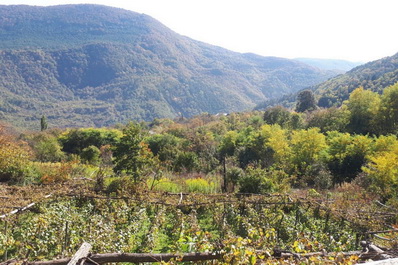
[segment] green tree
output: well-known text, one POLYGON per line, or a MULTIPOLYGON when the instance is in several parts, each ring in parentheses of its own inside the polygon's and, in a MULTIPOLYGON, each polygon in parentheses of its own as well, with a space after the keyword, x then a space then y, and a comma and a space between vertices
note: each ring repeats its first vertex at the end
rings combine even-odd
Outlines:
POLYGON ((307 121, 307 127, 316 127, 320 128, 321 132, 325 133, 329 131, 337 131, 341 132, 345 131, 349 121, 349 113, 344 106, 344 108, 338 108, 333 107, 326 109, 321 109, 314 111, 308 116, 307 121))
POLYGON ((220 144, 219 148, 219 153, 222 158, 224 158, 228 156, 233 156, 235 153, 238 143, 238 133, 235 131, 228 131, 223 137, 220 144))
POLYGON ((47 130, 48 126, 47 119, 45 115, 44 114, 41 118, 41 131, 47 130))
POLYGON ((238 181, 239 185, 239 191, 243 193, 249 193, 264 194, 274 192, 286 192, 289 188, 287 175, 283 171, 279 170, 274 170, 273 168, 265 169, 258 167, 249 166, 244 174, 240 177, 238 181))
POLYGON ((289 111, 289 110, 281 106, 277 106, 266 109, 263 116, 264 121, 268 124, 273 125, 277 124, 283 128, 298 129, 302 128, 304 123, 303 118, 303 114, 289 111))
POLYGON ((18 141, 3 128, 0 123, 0 182, 10 181, 17 183, 25 183, 30 181, 28 179, 31 172, 29 172, 31 164, 30 157, 31 159, 31 154, 29 146, 24 142, 18 141))
POLYGON ((176 158, 174 164, 174 169, 178 172, 191 172, 197 170, 199 166, 199 163, 197 154, 193 152, 180 152, 176 158))
POLYGON ((361 134, 374 133, 377 114, 380 106, 380 96, 376 93, 368 90, 364 90, 361 86, 353 91, 350 95, 349 100, 345 104, 349 112, 349 123, 347 127, 349 132, 361 134))
MULTIPOLYGON (((265 125, 261 127, 260 135, 261 134, 264 140, 263 145, 263 150, 266 152, 261 153, 262 158, 265 159, 271 160, 276 167, 280 168, 284 168, 288 162, 290 158, 291 154, 291 150, 288 142, 287 131, 283 129, 278 125, 265 125), (269 156, 272 155, 272 157, 269 156)), ((267 164, 271 165, 270 163, 267 164)))
POLYGON ((326 137, 322 134, 318 128, 309 128, 311 129, 293 131, 290 142, 291 146, 292 154, 292 164, 295 168, 294 169, 299 176, 305 175, 310 169, 313 164, 321 164, 326 154, 327 146, 326 141, 326 137))
POLYGON ((285 108, 281 106, 277 106, 266 109, 264 113, 263 118, 265 122, 266 123, 271 125, 276 124, 280 125, 282 127, 287 127, 289 124, 291 120, 291 115, 290 111, 285 108))
POLYGON ((241 168, 234 166, 227 168, 224 177, 225 177, 224 182, 225 183, 223 188, 225 192, 234 192, 235 190, 235 188, 239 181, 242 177, 244 175, 244 171, 241 168))
POLYGON ((380 134, 396 133, 398 129, 398 82, 396 84, 385 89, 381 97, 380 107, 379 114, 377 118, 379 131, 380 134))
POLYGON ((393 197, 397 198, 398 194, 398 141, 396 135, 390 135, 386 136, 381 136, 375 140, 372 151, 367 153, 368 163, 362 167, 363 172, 365 172, 370 187, 373 191, 381 195, 383 199, 388 199, 393 197))
MULTIPOLYGON (((223 191, 226 192, 229 186, 230 186, 234 187, 238 180, 233 177, 228 177, 227 162, 227 157, 234 156, 237 149, 238 141, 238 133, 235 131, 228 131, 222 138, 218 148, 218 152, 220 157, 220 161, 222 162, 223 170, 223 191)), ((237 171, 236 172, 231 175, 235 177, 237 171)))
POLYGON ((312 111, 316 109, 317 107, 315 98, 314 93, 310 90, 303 90, 297 95, 297 99, 296 110, 298 112, 312 111))
POLYGON ((384 199, 388 199, 392 197, 396 197, 398 194, 397 190, 398 188, 398 157, 397 151, 389 152, 383 152, 376 155, 370 157, 370 162, 362 169, 367 175, 371 183, 371 188, 377 193, 381 195, 384 199))
POLYGON ((100 149, 95 146, 90 146, 85 148, 84 148, 81 153, 80 156, 82 160, 83 161, 90 164, 97 165, 100 161, 100 157, 101 153, 100 149))
POLYGON ((80 154, 84 148, 91 146, 96 146, 98 149, 105 145, 115 145, 121 136, 121 132, 119 130, 102 128, 101 129, 95 128, 86 128, 82 129, 73 129, 68 131, 60 136, 59 139, 62 144, 62 150, 67 153, 72 154, 80 154))
POLYGON ((114 163, 115 165, 114 170, 116 173, 120 173, 124 172, 129 175, 133 177, 135 184, 141 180, 142 180, 147 170, 153 161, 152 153, 150 151, 148 147, 144 142, 145 133, 138 124, 133 123, 129 123, 123 130, 123 135, 120 140, 115 146, 113 155, 114 157, 114 163))
POLYGON ((42 134, 34 137, 30 140, 32 148, 35 154, 36 159, 37 159, 42 162, 59 162, 66 158, 64 152, 62 152, 60 144, 55 136, 48 134, 42 134))
POLYGON ((204 127, 199 127, 196 131, 188 132, 186 136, 188 144, 187 152, 192 152, 196 154, 199 165, 199 170, 203 172, 210 172, 216 168, 219 164, 217 157, 217 151, 218 143, 215 139, 214 134, 204 127))
POLYGON ((256 130, 249 126, 239 132, 237 141, 238 143, 236 150, 236 155, 238 159, 239 164, 241 168, 245 168, 249 165, 262 163, 262 166, 267 166, 263 163, 272 163, 268 158, 272 157, 271 150, 265 146, 266 138, 262 135, 260 131, 256 130))
POLYGON ((245 168, 249 165, 252 164, 258 165, 264 168, 272 166, 279 168, 285 168, 290 158, 290 149, 287 136, 287 131, 277 124, 273 125, 266 124, 261 126, 260 130, 253 130, 249 127, 239 133, 237 140, 238 143, 235 148, 240 167, 245 168))
POLYGON ((328 153, 328 166, 333 176, 334 183, 348 182, 352 180, 362 171, 362 167, 366 161, 366 156, 372 152, 373 148, 373 139, 367 136, 361 135, 355 135, 353 136, 347 133, 342 133, 334 131, 328 133, 327 142, 329 146, 328 153))
POLYGON ((398 145, 398 140, 396 135, 388 135, 386 136, 382 135, 375 139, 373 150, 375 153, 386 152, 394 151, 397 147, 398 145))
POLYGON ((304 118, 302 113, 298 113, 294 112, 292 114, 291 112, 291 117, 288 128, 289 128, 293 130, 303 129, 304 127, 305 121, 304 123, 304 118))
POLYGON ((148 143, 148 146, 153 154, 158 157, 158 158, 167 168, 171 169, 174 162, 182 148, 182 143, 184 141, 180 138, 168 133, 164 133, 162 134, 157 134, 149 136, 145 141, 148 143))

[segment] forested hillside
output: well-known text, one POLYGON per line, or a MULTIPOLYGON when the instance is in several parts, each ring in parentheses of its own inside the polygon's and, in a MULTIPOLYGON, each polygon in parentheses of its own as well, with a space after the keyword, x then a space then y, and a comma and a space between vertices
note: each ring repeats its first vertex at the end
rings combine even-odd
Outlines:
POLYGON ((156 117, 192 116, 203 112, 220 113, 249 109, 261 100, 277 97, 323 81, 334 75, 334 71, 324 71, 293 60, 237 53, 196 41, 177 34, 149 16, 115 8, 95 5, 68 5, 48 7, 16 6, 0 6, 0 118, 21 127, 34 128, 38 119, 45 113, 51 126, 103 126, 131 120, 150 120, 156 117))
POLYGON ((383 89, 394 84, 398 81, 398 54, 371 62, 357 67, 343 75, 338 76, 318 85, 313 88, 319 99, 319 106, 322 107, 339 106, 343 101, 347 99, 352 91, 360 86, 367 90, 370 90, 381 94, 383 89))
MULTIPOLYGON (((348 99, 351 92, 358 87, 362 87, 366 90, 374 91, 381 94, 386 87, 393 85, 398 81, 398 54, 392 55, 394 56, 387 57, 358 66, 344 74, 339 75, 317 85, 305 88, 314 91, 318 106, 322 108, 334 107, 338 107, 342 105, 343 101, 348 99)), ((262 109, 273 106, 281 105, 293 109, 295 108, 295 102, 299 93, 291 93, 275 99, 268 99, 258 104, 254 109, 262 109)))

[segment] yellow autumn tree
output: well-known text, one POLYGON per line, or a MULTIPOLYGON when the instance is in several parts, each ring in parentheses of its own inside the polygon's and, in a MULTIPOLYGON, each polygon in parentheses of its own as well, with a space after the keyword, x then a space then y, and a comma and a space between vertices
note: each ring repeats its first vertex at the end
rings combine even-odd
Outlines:
POLYGON ((279 165, 279 167, 283 166, 289 161, 291 154, 291 150, 288 142, 287 131, 282 128, 278 125, 263 125, 260 132, 263 136, 263 137, 267 139, 264 144, 264 148, 268 147, 272 149, 273 153, 273 159, 275 163, 279 165))
POLYGON ((296 172, 300 175, 304 175, 312 165, 321 161, 326 151, 327 146, 326 141, 326 137, 321 133, 319 128, 309 128, 311 129, 293 131, 290 142, 292 151, 292 165, 296 167, 296 172))
POLYGON ((368 156, 369 162, 362 169, 366 174, 371 184, 370 187, 383 197, 385 199, 398 196, 397 187, 398 189, 398 142, 395 136, 382 136, 376 140, 376 146, 375 151, 372 155, 368 156))
POLYGON ((363 134, 371 133, 375 132, 376 128, 375 123, 376 125, 375 117, 376 117, 380 107, 380 96, 376 93, 369 90, 364 90, 362 86, 353 91, 350 95, 349 100, 345 102, 345 105, 350 114, 349 115, 348 131, 352 133, 363 134))
POLYGON ((7 133, 4 126, 0 125, 0 182, 8 181, 19 182, 24 182, 25 171, 27 170, 30 163, 30 159, 31 153, 26 143, 16 140, 11 134, 7 133))

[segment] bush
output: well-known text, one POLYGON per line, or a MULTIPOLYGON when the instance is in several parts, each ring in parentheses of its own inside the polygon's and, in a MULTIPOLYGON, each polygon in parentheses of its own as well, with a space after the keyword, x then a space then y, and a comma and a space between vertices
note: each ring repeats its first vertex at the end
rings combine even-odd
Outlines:
POLYGON ((106 189, 106 193, 109 194, 115 193, 116 194, 133 194, 135 193, 142 188, 141 183, 137 183, 134 179, 134 178, 127 176, 123 176, 121 177, 117 177, 111 180, 109 184, 106 189))
POLYGON ((266 170, 258 167, 256 168, 249 166, 246 172, 238 182, 240 187, 239 191, 243 193, 247 193, 264 194, 272 192, 284 192, 289 188, 287 175, 284 171, 271 168, 266 170))
POLYGON ((199 164, 197 155, 193 152, 182 152, 178 154, 178 155, 175 162, 174 167, 177 172, 183 172, 181 171, 191 172, 197 169, 199 164))
POLYGON ((84 148, 91 146, 95 146, 99 148, 104 145, 115 145, 119 140, 122 135, 120 130, 110 129, 83 128, 85 129, 74 129, 66 132, 61 135, 59 139, 62 144, 62 148, 64 152, 74 154, 80 154, 84 148))
POLYGON ((95 146, 92 145, 88 147, 83 149, 80 156, 83 162, 95 165, 99 164, 100 160, 101 151, 95 146))
POLYGON ((309 167, 307 171, 306 176, 303 177, 303 181, 305 181, 305 186, 309 186, 314 187, 318 189, 326 189, 330 188, 333 184, 333 177, 327 167, 323 164, 314 164, 309 167))
POLYGON ((31 151, 25 142, 15 140, 13 137, 4 133, 0 127, 0 182, 9 182, 21 184, 26 184, 32 182, 34 182, 37 177, 36 171, 31 161, 30 162, 31 155, 31 151))
POLYGON ((42 162, 59 162, 65 159, 65 154, 61 151, 61 146, 55 136, 54 136, 47 134, 41 134, 36 136, 35 136, 30 140, 36 159, 42 162))
POLYGON ((47 184, 56 183, 60 183, 68 181, 75 178, 80 178, 89 176, 93 176, 97 169, 96 167, 89 165, 82 164, 77 160, 71 160, 73 161, 52 163, 48 162, 47 163, 35 162, 34 165, 37 170, 41 183, 47 184))
POLYGON ((237 167, 230 167, 232 168, 228 168, 226 174, 227 179, 227 183, 225 184, 224 182, 224 185, 227 185, 226 190, 229 191, 234 191, 236 185, 238 184, 239 180, 240 179, 241 179, 244 173, 244 172, 241 168, 237 167))

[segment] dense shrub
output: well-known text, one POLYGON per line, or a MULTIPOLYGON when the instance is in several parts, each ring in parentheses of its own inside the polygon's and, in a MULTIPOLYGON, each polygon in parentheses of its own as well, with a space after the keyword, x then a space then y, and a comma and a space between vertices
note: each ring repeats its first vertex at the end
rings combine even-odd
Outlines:
POLYGON ((286 190, 288 187, 288 179, 286 173, 280 170, 270 169, 266 170, 258 167, 248 167, 244 175, 238 180, 239 186, 239 192, 246 193, 266 194, 266 193, 287 191, 286 190))
POLYGON ((99 163, 100 162, 100 158, 101 152, 96 146, 91 146, 84 148, 81 153, 80 156, 83 162, 84 162, 95 165, 99 163))

